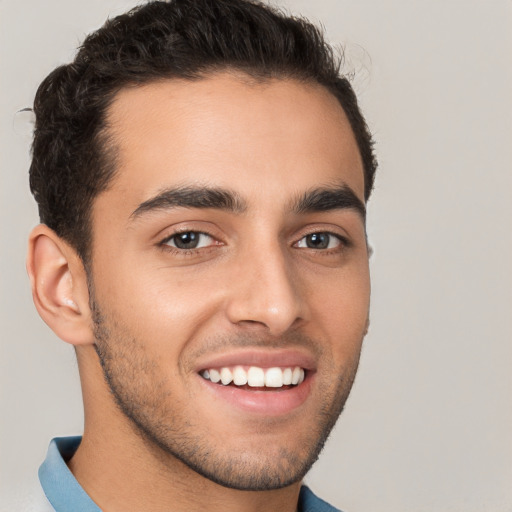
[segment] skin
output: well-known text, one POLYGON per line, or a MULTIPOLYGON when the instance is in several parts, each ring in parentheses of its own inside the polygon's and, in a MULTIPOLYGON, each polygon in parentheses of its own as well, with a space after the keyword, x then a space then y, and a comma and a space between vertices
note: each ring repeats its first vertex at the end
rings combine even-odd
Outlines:
POLYGON ((44 319, 64 340, 76 345, 85 406, 85 438, 68 466, 94 501, 107 512, 217 509, 225 511, 295 510, 301 481, 341 411, 356 372, 362 341, 367 328, 370 288, 364 219, 356 209, 341 207, 325 211, 297 211, 292 206, 311 189, 349 189, 363 203, 364 181, 361 159, 350 126, 336 99, 321 86, 286 80, 255 81, 224 72, 195 82, 168 80, 120 91, 109 111, 109 127, 118 147, 117 173, 109 188, 95 200, 92 213, 93 246, 89 280, 74 250, 43 225, 33 230, 28 264, 36 305, 44 319), (285 412, 251 411, 211 391, 198 372, 206 360, 235 353, 259 357, 275 357, 292 351, 312 362, 304 400, 285 412), (243 205, 243 209, 169 207, 139 208, 164 190, 194 186, 230 190, 243 205), (198 249, 184 250, 174 247, 176 230, 205 234, 198 249), (328 233, 329 247, 317 249, 306 244, 311 233, 328 233))

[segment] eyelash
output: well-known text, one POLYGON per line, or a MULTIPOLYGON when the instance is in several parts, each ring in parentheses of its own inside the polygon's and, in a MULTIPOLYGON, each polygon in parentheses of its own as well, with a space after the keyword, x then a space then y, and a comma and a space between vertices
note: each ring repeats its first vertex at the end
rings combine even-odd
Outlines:
MULTIPOLYGON (((337 233, 332 232, 328 231, 319 231, 315 230, 305 234, 296 242, 294 244, 296 247, 298 243, 304 240, 308 237, 314 235, 328 235, 331 239, 334 238, 339 244, 337 247, 331 248, 318 249, 313 247, 303 247, 311 250, 323 255, 327 255, 336 252, 338 253, 351 246, 350 241, 345 237, 337 233)), ((329 244, 332 243, 330 239, 329 244)))
MULTIPOLYGON (((184 229, 175 232, 161 240, 158 245, 163 250, 182 256, 192 256, 216 246, 223 245, 210 233, 202 231, 190 229, 184 229), (171 246, 169 243, 174 238, 187 233, 192 233, 196 235, 202 235, 208 237, 215 242, 204 247, 192 248, 188 249, 171 246)), ((300 247, 303 249, 308 249, 320 255, 331 255, 334 253, 339 253, 350 247, 352 244, 346 237, 334 232, 318 230, 313 230, 303 235, 298 241, 294 242, 293 247, 297 247, 299 243, 308 237, 314 235, 326 235, 337 240, 340 244, 333 248, 328 248, 318 249, 311 247, 300 247)), ((332 243, 330 239, 329 244, 332 243)))
POLYGON ((181 255, 186 256, 193 255, 197 253, 208 249, 216 245, 221 245, 223 244, 214 242, 218 242, 213 235, 206 232, 197 230, 189 229, 182 229, 184 230, 179 230, 166 237, 162 240, 158 244, 161 249, 172 253, 181 255), (189 249, 176 247, 169 245, 170 241, 179 236, 184 234, 188 234, 192 233, 196 235, 205 236, 211 239, 214 243, 210 244, 206 247, 192 248, 189 249))

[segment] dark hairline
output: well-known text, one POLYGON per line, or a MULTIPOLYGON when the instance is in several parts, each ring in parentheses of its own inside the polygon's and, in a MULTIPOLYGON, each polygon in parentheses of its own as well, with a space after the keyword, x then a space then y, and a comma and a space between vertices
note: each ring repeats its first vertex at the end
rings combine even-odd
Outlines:
POLYGON ((294 17, 273 6, 266 5, 256 0, 173 0, 169 1, 150 1, 108 21, 99 29, 86 37, 73 62, 56 68, 39 86, 34 103, 36 125, 30 171, 30 186, 39 207, 40 219, 74 247, 84 263, 91 253, 91 212, 96 197, 109 187, 119 169, 118 161, 119 149, 109 125, 108 112, 118 93, 124 89, 166 80, 196 81, 221 71, 231 73, 250 83, 261 83, 271 79, 287 79, 324 86, 338 101, 349 121, 363 165, 364 199, 369 199, 377 163, 373 154, 373 141, 348 78, 340 73, 344 56, 326 42, 321 29, 302 17, 294 17))
MULTIPOLYGON (((97 153, 104 165, 108 168, 107 177, 100 192, 93 197, 86 222, 86 232, 88 236, 88 244, 81 248, 78 252, 84 264, 91 262, 94 243, 94 237, 92 221, 92 212, 96 201, 101 192, 106 192, 114 182, 119 172, 119 143, 116 139, 115 128, 110 124, 112 109, 119 95, 125 90, 134 89, 170 81, 183 82, 193 82, 206 80, 227 74, 249 86, 255 86, 269 82, 273 80, 292 81, 301 84, 319 87, 328 92, 336 101, 347 119, 348 115, 340 99, 330 87, 309 76, 295 76, 289 72, 266 74, 257 69, 251 69, 233 65, 229 66, 221 66, 217 65, 204 69, 190 77, 175 76, 171 73, 166 77, 148 77, 147 80, 142 80, 129 82, 111 91, 107 99, 102 126, 96 134, 97 153)), ((361 170, 366 189, 366 175, 364 167, 363 157, 352 126, 349 121, 350 129, 361 160, 361 170)), ((365 216, 364 204, 362 202, 362 208, 357 208, 364 220, 365 216)), ((365 193, 364 202, 366 202, 368 198, 365 193)))

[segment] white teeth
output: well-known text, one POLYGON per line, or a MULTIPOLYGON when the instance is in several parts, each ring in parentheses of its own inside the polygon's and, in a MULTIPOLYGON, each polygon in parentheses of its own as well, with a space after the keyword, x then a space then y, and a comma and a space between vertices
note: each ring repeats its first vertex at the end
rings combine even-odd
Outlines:
POLYGON ((230 369, 228 368, 222 368, 220 373, 221 381, 222 385, 227 385, 231 383, 233 379, 233 375, 230 369))
POLYGON ((233 383, 238 386, 246 385, 248 381, 247 373, 242 367, 238 366, 234 368, 233 375, 233 383))
POLYGON ((214 383, 218 383, 221 379, 220 372, 214 369, 210 369, 209 372, 209 377, 210 381, 214 383))
POLYGON ((263 369, 258 367, 250 367, 248 371, 248 385, 252 387, 263 387, 265 384, 265 374, 263 369))
POLYGON ((224 385, 228 385, 232 383, 237 386, 249 385, 251 387, 261 387, 278 388, 291 385, 299 385, 304 381, 305 375, 304 369, 297 367, 288 367, 284 368, 276 367, 265 369, 253 366, 246 370, 241 366, 236 366, 233 368, 224 367, 219 369, 210 368, 201 372, 202 377, 214 383, 220 382, 224 385))
POLYGON ((277 388, 283 386, 283 373, 281 368, 276 367, 274 368, 270 368, 266 371, 265 376, 265 387, 271 387, 277 388))

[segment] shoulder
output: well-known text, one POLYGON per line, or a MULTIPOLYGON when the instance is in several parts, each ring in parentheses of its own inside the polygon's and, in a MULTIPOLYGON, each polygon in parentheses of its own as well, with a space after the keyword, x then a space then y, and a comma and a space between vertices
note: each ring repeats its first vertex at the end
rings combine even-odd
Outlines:
POLYGON ((299 500, 300 504, 299 512, 341 512, 340 510, 334 507, 323 500, 317 497, 307 486, 303 485, 300 492, 300 496, 299 500))

